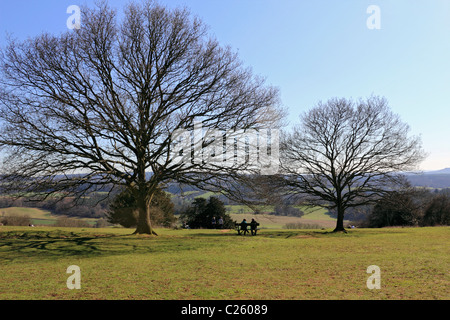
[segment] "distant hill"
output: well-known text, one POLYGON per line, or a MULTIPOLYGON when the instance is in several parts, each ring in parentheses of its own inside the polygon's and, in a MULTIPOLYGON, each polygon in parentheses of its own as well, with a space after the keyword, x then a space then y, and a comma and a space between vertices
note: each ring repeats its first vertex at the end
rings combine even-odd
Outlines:
POLYGON ((429 174, 450 174, 450 168, 446 168, 444 169, 433 171, 429 171, 425 173, 429 174))
POLYGON ((425 187, 434 188, 450 188, 450 168, 445 168, 445 169, 433 171, 427 171, 419 173, 407 173, 406 176, 413 186, 425 187))
MULTIPOLYGON (((405 174, 408 179, 413 186, 439 189, 446 188, 450 188, 450 168, 446 168, 441 170, 420 172, 406 173, 405 174)), ((181 186, 176 183, 170 183, 165 190, 175 195, 182 195, 184 198, 193 200, 196 197, 202 196, 204 197, 214 195, 203 191, 195 187, 185 185, 181 186)), ((217 197, 228 204, 233 204, 222 195, 214 194, 217 197)))

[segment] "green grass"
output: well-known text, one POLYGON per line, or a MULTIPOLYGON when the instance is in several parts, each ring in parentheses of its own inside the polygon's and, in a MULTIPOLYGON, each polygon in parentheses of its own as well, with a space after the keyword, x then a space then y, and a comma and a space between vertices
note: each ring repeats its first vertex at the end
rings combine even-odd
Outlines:
POLYGON ((51 219, 51 214, 49 211, 43 210, 37 208, 21 207, 9 207, 7 208, 0 208, 0 215, 26 215, 30 217, 30 218, 41 219, 51 219))
POLYGON ((264 229, 256 236, 237 236, 234 231, 206 230, 159 230, 159 237, 130 235, 133 230, 121 228, 105 229, 46 228, 4 227, 0 228, 0 299, 179 299, 183 300, 200 299, 266 299, 270 300, 287 299, 449 299, 449 227, 422 228, 354 229, 345 234, 335 234, 325 230, 300 230, 264 229), (69 265, 78 265, 81 270, 81 290, 69 290, 65 284, 69 275, 65 272, 69 265), (369 265, 378 265, 381 270, 381 290, 369 290, 365 284, 369 275, 366 271, 369 265))
POLYGON ((336 218, 334 218, 327 214, 327 209, 315 207, 316 208, 302 207, 297 207, 304 212, 304 216, 302 216, 302 218, 312 220, 317 220, 332 221, 336 222, 336 218))

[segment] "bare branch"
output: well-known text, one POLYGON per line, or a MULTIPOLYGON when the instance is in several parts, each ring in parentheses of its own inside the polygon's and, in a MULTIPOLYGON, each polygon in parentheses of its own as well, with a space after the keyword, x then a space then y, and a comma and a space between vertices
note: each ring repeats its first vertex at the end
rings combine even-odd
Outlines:
POLYGON ((44 197, 56 193, 73 194, 81 198, 90 190, 109 184, 126 186, 135 193, 141 208, 141 221, 137 231, 150 233, 148 207, 156 186, 166 181, 174 180, 203 187, 213 187, 220 180, 237 178, 249 165, 230 167, 217 164, 207 166, 203 161, 188 161, 181 166, 173 163, 173 134, 179 130, 194 131, 195 121, 201 121, 203 128, 230 131, 278 127, 283 114, 280 107, 278 90, 266 85, 264 80, 252 74, 229 47, 221 47, 216 40, 208 36, 205 25, 185 9, 169 9, 151 1, 141 4, 130 4, 125 8, 123 21, 118 22, 117 13, 104 2, 93 8, 83 7, 83 28, 57 36, 45 34, 20 43, 13 41, 0 53, 0 148, 7 153, 2 170, 3 188, 15 192, 33 192, 44 197))
POLYGON ((282 174, 273 180, 280 188, 285 189, 287 194, 300 196, 309 204, 338 210, 338 224, 336 230, 343 230, 343 216, 346 208, 367 204, 375 200, 385 192, 405 183, 400 172, 412 170, 423 160, 424 156, 419 137, 409 137, 409 127, 390 111, 385 98, 371 97, 355 102, 344 99, 332 99, 325 103, 321 103, 301 117, 301 125, 295 128, 293 132, 284 134, 281 145, 281 160, 282 174))

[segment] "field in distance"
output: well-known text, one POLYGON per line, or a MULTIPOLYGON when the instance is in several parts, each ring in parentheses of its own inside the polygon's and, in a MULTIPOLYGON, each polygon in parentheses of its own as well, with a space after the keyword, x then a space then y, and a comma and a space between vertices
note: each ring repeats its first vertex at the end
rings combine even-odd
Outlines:
MULTIPOLYGON (((245 219, 249 222, 253 218, 261 224, 261 228, 267 228, 271 229, 276 228, 284 228, 287 224, 302 225, 306 227, 321 228, 331 228, 336 226, 336 219, 326 214, 327 210, 322 208, 312 209, 301 208, 305 214, 301 217, 287 216, 278 216, 265 213, 255 214, 248 207, 236 205, 234 206, 230 206, 226 206, 229 208, 228 211, 233 220, 240 222, 245 219)), ((270 212, 271 208, 267 211, 270 212)))
MULTIPOLYGON (((11 216, 9 215, 18 216, 26 216, 30 218, 33 225, 49 226, 55 224, 58 218, 65 217, 58 215, 54 215, 49 211, 37 208, 21 207, 10 207, 6 208, 0 208, 0 216, 11 216)), ((93 218, 78 218, 74 217, 74 219, 79 219, 85 221, 91 225, 95 225, 97 219, 93 218)))
MULTIPOLYGON (((234 221, 240 222, 244 219, 250 221, 253 217, 261 224, 261 228, 267 228, 271 229, 276 228, 282 228, 286 226, 286 224, 300 224, 307 227, 324 228, 331 228, 335 226, 335 219, 326 214, 326 210, 324 209, 308 210, 303 208, 305 215, 301 217, 277 216, 265 213, 255 214, 248 207, 241 205, 230 205, 225 207, 227 207, 227 211, 234 221)), ((26 216, 30 217, 33 224, 41 226, 49 226, 55 224, 57 220, 60 216, 52 215, 51 212, 37 208, 19 207, 12 207, 8 208, 0 208, 0 217, 11 215, 26 216)), ((83 218, 74 218, 85 221, 94 226, 97 219, 83 218)))

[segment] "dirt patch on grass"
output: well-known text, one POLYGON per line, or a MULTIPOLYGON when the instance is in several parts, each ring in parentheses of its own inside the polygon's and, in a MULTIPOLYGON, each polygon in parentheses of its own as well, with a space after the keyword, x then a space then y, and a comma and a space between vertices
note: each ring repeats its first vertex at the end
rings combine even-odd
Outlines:
POLYGON ((298 236, 294 236, 291 238, 300 239, 317 239, 319 238, 311 235, 296 235, 298 236))

